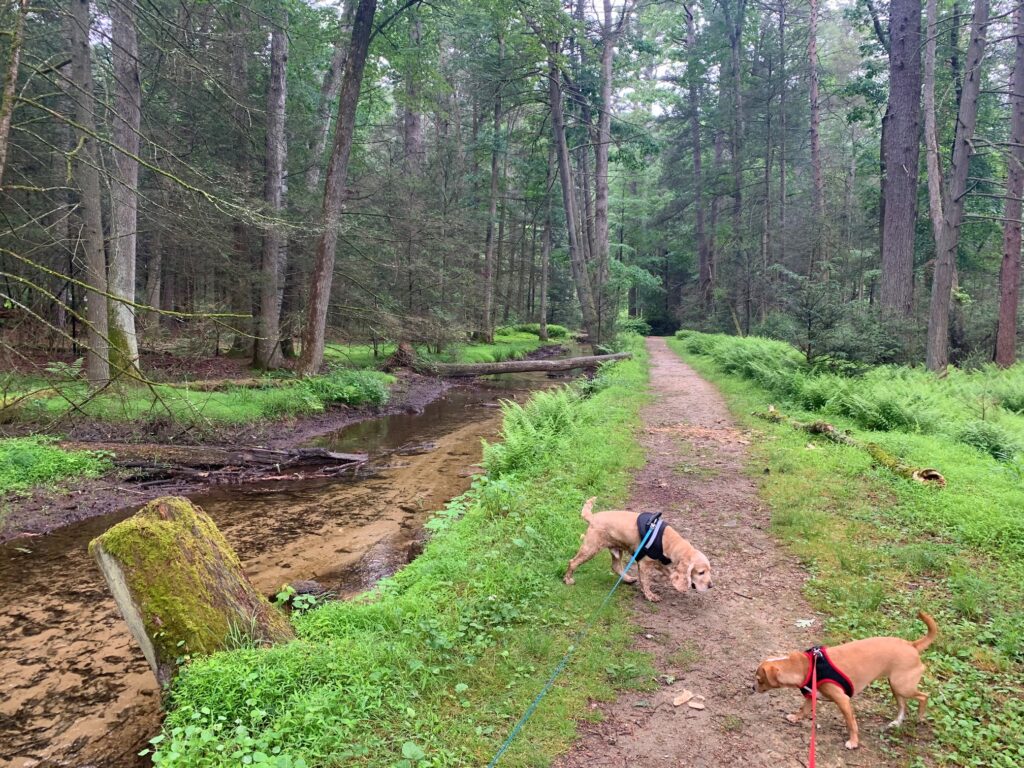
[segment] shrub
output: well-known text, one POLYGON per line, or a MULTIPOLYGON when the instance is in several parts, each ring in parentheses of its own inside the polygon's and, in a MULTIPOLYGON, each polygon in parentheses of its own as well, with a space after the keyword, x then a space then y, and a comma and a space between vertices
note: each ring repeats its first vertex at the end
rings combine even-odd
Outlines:
MULTIPOLYGON (((539 337, 540 331, 540 327, 539 323, 521 323, 514 325, 496 329, 496 335, 507 335, 511 332, 515 332, 528 333, 539 337)), ((547 325, 548 337, 552 339, 566 338, 570 332, 565 326, 550 323, 547 325)))
POLYGON ((109 468, 110 464, 102 453, 89 451, 66 451, 52 444, 53 439, 40 437, 0 439, 0 492, 25 491, 34 486, 50 484, 69 477, 97 477, 109 468))
POLYGON ((651 334, 651 326, 643 317, 629 317, 619 319, 616 325, 616 329, 622 333, 633 333, 642 336, 647 336, 651 334))
POLYGON ((385 404, 390 396, 389 384, 395 380, 393 376, 374 371, 335 368, 326 375, 312 378, 305 382, 307 389, 324 404, 338 403, 355 406, 362 405, 380 406, 385 404))
POLYGON ((991 421, 976 420, 966 423, 961 427, 956 436, 959 441, 978 449, 1001 461, 1009 460, 1020 450, 1020 446, 1007 431, 991 421))

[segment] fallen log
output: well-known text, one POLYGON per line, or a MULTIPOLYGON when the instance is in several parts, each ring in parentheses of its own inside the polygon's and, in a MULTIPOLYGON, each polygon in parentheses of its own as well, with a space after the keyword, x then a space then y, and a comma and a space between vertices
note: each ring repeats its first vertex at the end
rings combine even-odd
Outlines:
POLYGON ((875 442, 862 442, 824 421, 817 421, 808 423, 798 421, 779 412, 772 405, 767 412, 753 412, 754 416, 775 423, 784 423, 807 433, 820 436, 832 442, 864 450, 871 456, 874 461, 896 475, 925 484, 933 484, 939 487, 946 487, 946 479, 937 469, 929 468, 913 467, 898 456, 889 452, 875 442))
POLYGON ((446 377, 464 377, 508 373, 535 372, 555 372, 586 368, 595 368, 603 363, 629 359, 633 354, 626 352, 549 360, 516 360, 497 363, 456 364, 428 363, 418 362, 415 368, 421 372, 446 377))

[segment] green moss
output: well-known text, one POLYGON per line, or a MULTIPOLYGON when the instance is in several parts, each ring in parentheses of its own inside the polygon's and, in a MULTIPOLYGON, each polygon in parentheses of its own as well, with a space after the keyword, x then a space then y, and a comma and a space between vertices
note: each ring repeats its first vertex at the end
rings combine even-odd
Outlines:
POLYGON ((90 553, 99 545, 121 564, 127 586, 140 609, 147 634, 152 640, 160 662, 171 662, 185 654, 209 653, 222 648, 229 631, 235 601, 243 604, 254 597, 259 598, 253 609, 269 622, 272 636, 290 635, 286 620, 252 590, 252 595, 232 594, 231 572, 241 574, 241 565, 236 555, 210 518, 184 498, 166 497, 150 502, 137 514, 113 527, 90 544, 90 553), (229 594, 213 594, 211 587, 228 587, 229 594))

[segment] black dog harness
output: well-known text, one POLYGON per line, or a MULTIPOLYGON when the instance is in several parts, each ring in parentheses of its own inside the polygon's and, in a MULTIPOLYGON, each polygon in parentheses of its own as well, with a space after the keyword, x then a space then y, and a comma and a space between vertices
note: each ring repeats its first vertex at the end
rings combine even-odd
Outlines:
POLYGON ((669 565, 673 561, 664 554, 662 541, 665 528, 665 523, 661 519, 661 513, 648 512, 638 515, 637 520, 638 533, 642 542, 647 534, 648 530, 653 529, 649 537, 637 556, 637 560, 647 557, 660 562, 665 565, 669 565))
POLYGON ((804 652, 810 663, 806 679, 800 689, 806 698, 810 698, 812 691, 811 685, 812 673, 816 667, 817 683, 818 689, 824 683, 831 683, 838 686, 851 698, 854 694, 854 686, 849 677, 836 667, 828 656, 826 648, 822 646, 816 646, 804 652))

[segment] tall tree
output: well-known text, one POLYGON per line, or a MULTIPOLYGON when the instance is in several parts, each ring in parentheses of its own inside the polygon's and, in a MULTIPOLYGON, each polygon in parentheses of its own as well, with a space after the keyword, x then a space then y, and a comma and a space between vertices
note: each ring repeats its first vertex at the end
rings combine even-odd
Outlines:
POLYGON ((904 317, 911 313, 913 292, 914 240, 917 211, 917 193, 920 137, 921 66, 921 0, 892 0, 890 4, 889 25, 889 97, 883 124, 881 153, 884 172, 883 186, 884 198, 882 229, 881 278, 880 304, 888 311, 904 317))
POLYGON ((311 280, 307 315, 301 354, 296 368, 304 375, 312 375, 318 371, 323 361, 327 315, 333 276, 339 222, 345 193, 348 164, 354 135, 356 112, 377 5, 376 0, 359 0, 353 22, 351 45, 346 60, 339 100, 338 115, 332 153, 326 176, 323 206, 311 280))
POLYGON ((76 154, 75 177, 79 194, 79 209, 81 224, 81 245, 85 255, 86 313, 88 322, 86 360, 87 378, 92 387, 104 386, 110 379, 108 336, 107 277, 103 237, 100 169, 97 148, 90 36, 91 24, 89 0, 69 0, 69 34, 72 64, 72 79, 69 91, 75 106, 75 117, 78 146, 76 154))
MULTIPOLYGON (((982 75, 981 64, 985 51, 990 0, 975 0, 973 18, 965 65, 963 88, 959 107, 950 172, 943 180, 936 136, 925 129, 929 150, 929 184, 941 187, 940 200, 934 200, 931 215, 936 245, 936 255, 929 314, 926 356, 927 368, 938 373, 944 373, 949 361, 949 314, 968 179, 969 163, 978 112, 978 102, 982 75)), ((934 128, 934 49, 930 49, 930 75, 926 84, 926 118, 934 128)), ((929 0, 929 38, 933 39, 936 0, 929 0)))
POLYGON ((260 290, 260 299, 256 342, 254 346, 254 365, 259 368, 268 369, 279 367, 282 361, 280 338, 280 322, 284 272, 287 255, 287 237, 281 219, 284 209, 284 192, 287 145, 285 134, 287 91, 288 32, 286 23, 274 25, 271 34, 271 51, 269 81, 267 91, 267 110, 264 196, 266 214, 270 220, 263 237, 260 290))
POLYGON ((8 143, 10 130, 14 109, 15 95, 24 40, 24 27, 29 8, 29 0, 18 0, 18 4, 13 28, 10 34, 10 42, 7 65, 4 75, 2 95, 0 95, 0 186, 2 184, 8 151, 8 143))
POLYGON ((111 361, 117 371, 137 370, 139 358, 136 330, 135 295, 138 218, 139 134, 142 104, 142 91, 139 71, 136 20, 137 0, 118 0, 111 4, 111 49, 115 94, 115 108, 112 117, 113 139, 116 146, 114 154, 114 175, 110 189, 111 223, 112 228, 108 272, 110 299, 109 326, 111 361))
POLYGON ((1015 363, 1022 246, 1022 197, 1024 193, 1024 4, 1019 3, 1014 13, 1014 30, 1015 52, 1009 99, 1011 114, 1010 147, 1007 162, 1008 170, 1003 227, 1003 253, 999 278, 999 309, 996 339, 995 362, 1004 368, 1015 363))
POLYGON ((332 109, 338 97, 345 68, 345 63, 351 41, 352 25, 357 2, 353 0, 344 0, 339 29, 328 68, 323 77, 314 126, 313 137, 310 143, 310 164, 306 176, 307 189, 311 194, 317 192, 320 181, 323 157, 330 125, 332 109))
POLYGON ((694 14, 691 5, 683 5, 687 23, 687 48, 691 58, 687 73, 688 104, 690 111, 691 146, 693 167, 695 233, 698 259, 698 288, 702 307, 705 313, 711 313, 713 290, 713 275, 710 249, 705 229, 704 184, 702 161, 700 82, 696 72, 697 68, 695 59, 697 42, 694 14))
POLYGON ((811 166, 813 181, 814 240, 811 251, 812 262, 809 276, 813 275, 815 258, 823 256, 824 238, 822 230, 825 225, 825 194, 821 154, 819 77, 817 55, 818 23, 818 0, 810 0, 807 56, 808 56, 810 114, 810 136, 811 166))
MULTIPOLYGON (((499 250, 502 239, 500 230, 496 233, 499 186, 499 164, 502 153, 501 139, 502 115, 502 98, 503 82, 500 77, 496 80, 493 98, 492 139, 488 215, 485 240, 483 328, 484 339, 490 344, 493 340, 495 287, 496 283, 496 267, 500 270, 500 252, 496 258, 496 242, 499 250)), ((503 34, 498 32, 498 69, 499 73, 503 70, 505 51, 505 39, 503 34)))
POLYGON ((574 186, 566 135, 562 100, 561 75, 557 57, 557 48, 553 46, 549 49, 548 91, 552 130, 562 189, 562 193, 569 246, 570 265, 582 313, 584 328, 592 344, 599 337, 599 324, 589 276, 578 234, 577 214, 574 199, 574 186))

